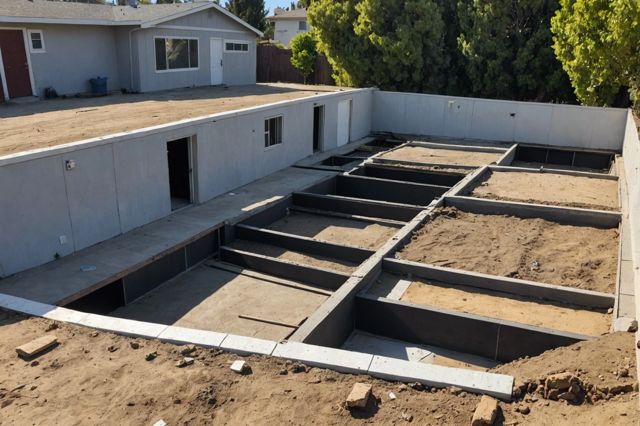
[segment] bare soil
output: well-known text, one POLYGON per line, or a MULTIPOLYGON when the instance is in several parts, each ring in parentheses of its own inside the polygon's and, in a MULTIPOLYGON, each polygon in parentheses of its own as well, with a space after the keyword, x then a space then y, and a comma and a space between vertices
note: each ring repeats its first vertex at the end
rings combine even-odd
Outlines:
POLYGON ((271 224, 266 228, 274 230, 331 242, 375 250, 381 247, 397 232, 399 228, 362 221, 295 212, 291 212, 289 215, 271 224))
POLYGON ((400 300, 494 318, 591 336, 598 336, 608 333, 612 316, 602 312, 592 311, 564 305, 538 302, 533 299, 515 296, 497 292, 464 286, 458 286, 452 287, 430 282, 413 281, 400 300))
POLYGON ((614 180, 548 173, 508 172, 490 172, 489 176, 480 183, 472 190, 471 195, 476 197, 501 200, 539 203, 543 204, 607 210, 619 210, 618 181, 614 180))
POLYGON ((235 240, 228 246, 241 250, 248 251, 295 262, 303 264, 332 270, 340 272, 350 273, 356 270, 358 265, 351 262, 345 261, 338 259, 308 254, 289 250, 276 246, 243 240, 235 240))
MULTIPOLYGON (((150 425, 161 419, 172 425, 234 424, 291 425, 326 424, 407 424, 402 418, 403 413, 413 416, 412 424, 457 425, 469 424, 480 397, 463 392, 457 395, 448 390, 415 390, 402 384, 308 367, 307 372, 293 373, 294 367, 283 360, 257 356, 242 358, 233 354, 198 348, 190 356, 195 357, 195 364, 179 369, 174 364, 182 358, 179 346, 115 335, 37 318, 27 318, 0 311, 0 413, 3 425, 41 424, 46 425, 93 425, 97 424, 150 425), (60 341, 59 346, 31 362, 17 358, 14 347, 48 333, 54 333, 60 341), (365 409, 343 409, 344 400, 356 382, 372 383, 374 397, 365 409), (238 376, 229 369, 230 362, 243 358, 251 365, 252 374, 238 376), (152 361, 146 361, 145 356, 154 351, 158 356, 152 361), (389 392, 394 392, 398 398, 390 401, 389 392), (139 349, 133 349, 132 342, 139 344, 139 349)), ((515 374, 517 381, 541 377, 549 371, 584 369, 591 376, 604 375, 609 380, 614 380, 609 371, 628 362, 630 367, 630 382, 636 375, 632 335, 613 335, 546 353, 540 356, 499 367, 496 372, 515 374)), ((573 405, 540 399, 536 402, 499 403, 502 411, 497 424, 554 425, 635 425, 638 417, 636 391, 591 404, 573 405), (529 415, 517 414, 514 409, 524 404, 530 407, 529 415)))
POLYGON ((397 168, 401 168, 419 171, 439 172, 443 172, 449 174, 454 174, 463 176, 472 172, 475 169, 466 169, 451 167, 441 166, 437 165, 429 166, 426 165, 422 166, 418 165, 398 164, 394 164, 393 167, 397 168))
POLYGON ((429 163, 451 165, 462 165, 479 166, 496 162, 504 154, 500 153, 495 153, 472 151, 468 151, 410 146, 406 146, 384 154, 380 158, 391 160, 408 161, 429 163))
POLYGON ((48 100, 22 104, 0 104, 0 155, 3 155, 47 147, 159 125, 202 116, 315 95, 324 92, 342 90, 338 87, 324 86, 309 86, 290 84, 260 84, 227 88, 217 87, 203 87, 142 94, 113 95, 96 98, 76 98, 48 100))
POLYGON ((510 277, 609 293, 614 293, 617 273, 618 242, 619 238, 617 229, 600 229, 591 227, 563 225, 541 219, 523 219, 511 216, 497 215, 483 215, 464 212, 451 207, 436 210, 431 220, 415 233, 410 243, 395 255, 401 259, 501 276, 510 277))

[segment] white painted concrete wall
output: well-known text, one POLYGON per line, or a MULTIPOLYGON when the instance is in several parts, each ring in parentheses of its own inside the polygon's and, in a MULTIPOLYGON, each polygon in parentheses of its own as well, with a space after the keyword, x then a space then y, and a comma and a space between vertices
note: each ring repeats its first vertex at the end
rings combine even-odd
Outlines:
POLYGON ((614 150, 621 151, 627 113, 625 109, 585 107, 568 105, 507 101, 419 94, 377 91, 373 96, 373 130, 409 134, 530 143, 568 147, 614 150))
POLYGON ((625 168, 625 179, 627 184, 628 200, 628 217, 630 226, 632 259, 634 267, 633 271, 634 275, 634 280, 636 304, 636 313, 640 312, 640 268, 637 267, 640 265, 640 139, 636 125, 631 111, 628 111, 627 120, 625 130, 625 137, 623 149, 623 156, 625 168))
POLYGON ((203 202, 288 166, 312 154, 313 110, 314 105, 325 105, 324 150, 336 148, 338 102, 345 99, 353 99, 351 139, 357 140, 370 134, 372 93, 370 89, 327 94, 206 117, 42 150, 38 152, 0 157, 0 276, 6 276, 54 260, 56 255, 64 256, 171 214, 166 149, 166 141, 192 136, 196 138, 197 201, 203 202), (264 118, 283 115, 283 144, 268 149, 264 148, 264 118), (65 160, 76 160, 75 170, 65 170, 65 160))

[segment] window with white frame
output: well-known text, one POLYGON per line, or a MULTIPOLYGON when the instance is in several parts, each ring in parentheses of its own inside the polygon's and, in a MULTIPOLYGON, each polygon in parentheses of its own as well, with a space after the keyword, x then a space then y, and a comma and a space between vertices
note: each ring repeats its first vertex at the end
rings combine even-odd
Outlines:
POLYGON ((227 52, 248 52, 249 50, 249 44, 246 42, 225 40, 225 47, 224 51, 227 52))
POLYGON ((299 31, 307 31, 307 22, 305 21, 299 21, 299 31))
POLYGON ((283 118, 284 117, 280 116, 265 119, 265 148, 281 144, 282 142, 282 136, 283 118))
POLYGON ((155 37, 155 49, 156 71, 166 71, 189 70, 198 69, 199 63, 198 39, 194 38, 183 38, 161 37, 155 37))
POLYGON ((43 34, 43 30, 28 30, 29 42, 30 52, 35 53, 40 53, 45 52, 45 48, 43 34))

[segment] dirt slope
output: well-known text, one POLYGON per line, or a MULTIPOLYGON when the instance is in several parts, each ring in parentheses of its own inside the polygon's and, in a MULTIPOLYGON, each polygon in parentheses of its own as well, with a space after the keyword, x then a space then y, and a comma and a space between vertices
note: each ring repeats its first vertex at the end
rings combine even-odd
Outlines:
MULTIPOLYGON (((53 321, 18 316, 0 311, 0 424, 5 425, 43 424, 50 425, 92 425, 97 424, 150 425, 162 418, 170 425, 235 424, 281 425, 286 424, 407 424, 401 414, 411 415, 413 424, 468 425, 479 397, 462 392, 457 396, 449 390, 416 390, 400 384, 313 368, 305 372, 294 373, 295 367, 280 360, 254 356, 245 358, 252 367, 252 375, 241 376, 229 371, 229 364, 239 356, 203 349, 196 349, 194 365, 178 369, 174 363, 182 358, 177 346, 119 336, 64 324, 51 331, 53 321), (30 363, 16 357, 14 347, 47 333, 57 334, 61 345, 30 363), (380 402, 371 401, 367 409, 350 412, 341 407, 343 401, 356 381, 370 382, 380 402), (158 354, 154 361, 146 361, 145 356, 154 351, 158 354), (398 397, 392 401, 388 395, 392 390, 398 397), (132 341, 141 344, 138 349, 131 348, 132 341)), ((573 407, 550 400, 548 405, 532 405, 528 417, 512 411, 518 404, 501 403, 505 424, 576 424, 635 424, 637 393, 573 407)), ((619 341, 626 348, 619 352, 606 354, 624 362, 620 356, 629 353, 629 338, 619 341)), ((520 368, 514 363, 499 370, 505 372, 520 368)), ((594 375, 600 366, 588 364, 594 375)), ((560 368, 566 367, 554 362, 560 368)))

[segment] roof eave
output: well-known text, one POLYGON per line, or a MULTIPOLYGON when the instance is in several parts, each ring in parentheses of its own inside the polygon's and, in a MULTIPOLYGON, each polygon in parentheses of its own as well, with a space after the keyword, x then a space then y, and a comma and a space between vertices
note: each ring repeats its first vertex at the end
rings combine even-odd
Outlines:
POLYGON ((180 18, 181 17, 213 8, 255 33, 260 37, 264 36, 262 32, 247 23, 222 7, 213 2, 209 4, 204 4, 203 6, 197 7, 187 10, 165 17, 153 20, 146 21, 141 24, 141 28, 150 28, 165 22, 180 18))
POLYGON ((142 22, 138 20, 134 21, 118 21, 95 19, 85 19, 63 18, 31 17, 5 16, 0 16, 0 23, 10 23, 33 24, 53 24, 76 25, 116 26, 130 26, 132 25, 136 26, 141 24, 142 22))

